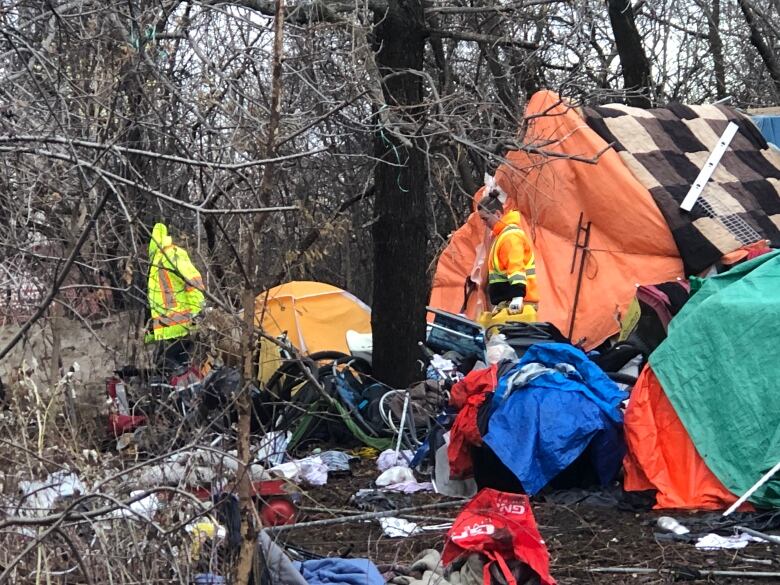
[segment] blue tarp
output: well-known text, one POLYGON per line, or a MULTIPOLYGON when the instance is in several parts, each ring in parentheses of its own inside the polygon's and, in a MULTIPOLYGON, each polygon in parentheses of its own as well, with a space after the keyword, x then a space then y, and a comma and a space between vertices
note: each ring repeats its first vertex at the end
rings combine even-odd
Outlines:
POLYGON ((751 119, 759 129, 766 140, 778 147, 780 147, 780 116, 753 116, 751 119))
POLYGON ((323 558, 325 559, 308 560, 301 563, 294 563, 309 585, 384 585, 385 581, 372 561, 358 558, 351 559, 335 558, 323 558))
POLYGON ((591 460, 602 483, 606 484, 614 478, 620 468, 625 449, 622 427, 623 419, 619 406, 628 396, 580 350, 568 344, 549 343, 533 345, 514 368, 501 377, 493 398, 493 411, 484 441, 516 476, 528 494, 533 495, 539 491, 588 449, 591 460), (528 364, 539 364, 552 370, 544 372, 520 387, 507 389, 514 377, 528 364), (570 364, 569 372, 564 374, 562 364, 570 364))

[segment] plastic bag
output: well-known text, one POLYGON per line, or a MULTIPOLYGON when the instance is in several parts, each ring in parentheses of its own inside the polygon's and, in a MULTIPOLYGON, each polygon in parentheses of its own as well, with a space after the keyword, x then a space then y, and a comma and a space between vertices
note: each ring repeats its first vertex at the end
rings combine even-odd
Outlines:
POLYGON ((507 343, 506 338, 503 334, 498 333, 491 336, 486 345, 486 358, 489 365, 494 365, 502 361, 507 360, 515 362, 519 359, 514 349, 507 343))

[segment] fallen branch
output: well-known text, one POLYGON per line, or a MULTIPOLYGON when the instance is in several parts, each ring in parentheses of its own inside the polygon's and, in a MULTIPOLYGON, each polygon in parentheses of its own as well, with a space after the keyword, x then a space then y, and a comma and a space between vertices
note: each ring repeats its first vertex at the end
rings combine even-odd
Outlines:
POLYGON ((645 575, 656 574, 679 575, 687 578, 696 579, 709 576, 764 578, 780 578, 780 572, 740 571, 708 570, 689 568, 667 569, 661 569, 638 567, 604 567, 588 569, 588 572, 599 574, 630 574, 645 575))
POLYGON ((293 530, 325 526, 344 524, 382 518, 390 516, 399 516, 429 509, 440 509, 463 506, 469 499, 457 499, 411 507, 394 510, 360 514, 335 518, 326 519, 280 526, 266 528, 263 530, 274 534, 293 530))

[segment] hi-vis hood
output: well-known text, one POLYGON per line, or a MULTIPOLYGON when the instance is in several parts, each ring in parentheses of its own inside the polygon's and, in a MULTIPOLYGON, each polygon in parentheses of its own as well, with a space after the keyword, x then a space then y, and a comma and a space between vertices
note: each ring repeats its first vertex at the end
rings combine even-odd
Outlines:
POLYGON ((167 226, 162 223, 156 223, 152 231, 148 252, 150 261, 159 250, 164 249, 172 244, 172 240, 168 233, 167 226))
POLYGON ((506 227, 513 226, 522 227, 521 220, 521 215, 519 211, 514 210, 506 213, 495 225, 492 231, 494 236, 498 236, 506 227))

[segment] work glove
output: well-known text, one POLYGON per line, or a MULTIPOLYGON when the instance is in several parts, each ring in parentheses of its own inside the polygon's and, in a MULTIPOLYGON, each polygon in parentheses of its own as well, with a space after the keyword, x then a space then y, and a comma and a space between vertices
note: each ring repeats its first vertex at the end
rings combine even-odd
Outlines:
POLYGON ((508 312, 511 314, 518 314, 522 312, 523 306, 523 297, 514 297, 510 302, 508 306, 508 312))

